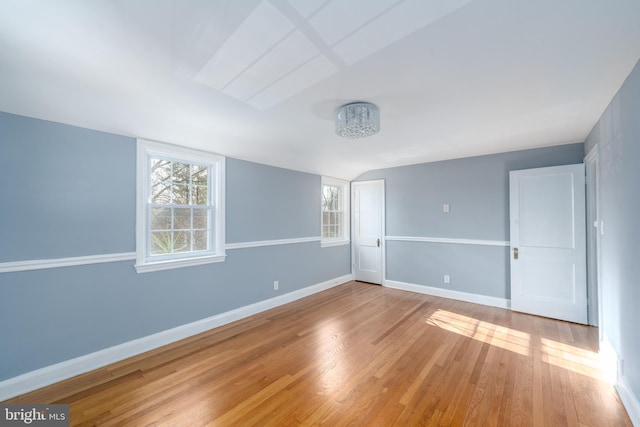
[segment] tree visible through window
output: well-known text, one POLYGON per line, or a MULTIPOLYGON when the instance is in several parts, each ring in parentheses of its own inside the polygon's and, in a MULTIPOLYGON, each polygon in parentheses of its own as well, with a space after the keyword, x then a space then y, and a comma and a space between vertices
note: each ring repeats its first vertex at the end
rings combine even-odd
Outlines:
POLYGON ((340 187, 331 185, 322 185, 322 239, 328 239, 343 238, 343 214, 341 204, 340 187))
POLYGON ((349 196, 349 182, 333 178, 326 177, 322 177, 321 182, 321 213, 322 217, 321 232, 321 246, 328 246, 343 245, 349 243, 349 227, 350 223, 349 196))
POLYGON ((150 227, 149 240, 149 247, 150 255, 157 255, 201 251, 208 250, 209 220, 211 208, 208 202, 208 166, 172 161, 167 159, 151 158, 151 199, 149 205, 149 223, 150 227))
POLYGON ((136 252, 136 271, 146 272, 225 261, 224 207, 224 191, 225 161, 224 157, 194 149, 138 139, 137 169, 136 252))

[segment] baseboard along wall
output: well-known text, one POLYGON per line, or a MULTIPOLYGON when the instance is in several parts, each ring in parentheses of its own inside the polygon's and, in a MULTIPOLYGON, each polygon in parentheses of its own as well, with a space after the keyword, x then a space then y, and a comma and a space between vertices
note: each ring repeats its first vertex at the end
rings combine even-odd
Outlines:
POLYGON ((624 374, 624 362, 622 358, 615 349, 608 337, 605 333, 601 342, 600 340, 600 354, 604 365, 610 378, 608 378, 615 386, 621 401, 627 412, 634 426, 640 427, 640 402, 638 398, 631 388, 624 374))
POLYGON ((488 296, 464 292, 445 289, 437 287, 420 285, 408 283, 385 279, 383 285, 387 287, 429 295, 452 299, 500 308, 510 309, 510 300, 502 298, 488 296))

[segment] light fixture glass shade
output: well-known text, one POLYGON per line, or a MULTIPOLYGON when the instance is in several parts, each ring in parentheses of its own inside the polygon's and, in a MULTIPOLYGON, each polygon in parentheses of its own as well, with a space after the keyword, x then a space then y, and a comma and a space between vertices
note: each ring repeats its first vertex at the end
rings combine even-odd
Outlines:
POLYGON ((379 111, 378 107, 374 104, 363 102, 357 102, 344 105, 338 108, 336 112, 335 124, 336 128, 336 133, 340 136, 350 139, 360 138, 370 136, 378 132, 380 128, 379 111))

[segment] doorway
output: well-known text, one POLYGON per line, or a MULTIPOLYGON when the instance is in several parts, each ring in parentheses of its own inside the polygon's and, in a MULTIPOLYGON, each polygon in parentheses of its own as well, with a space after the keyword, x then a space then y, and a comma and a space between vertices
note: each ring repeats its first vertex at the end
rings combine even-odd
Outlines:
POLYGON ((352 267, 355 280, 377 284, 382 284, 384 276, 384 260, 383 256, 385 247, 384 232, 384 209, 385 203, 384 180, 377 180, 373 181, 352 182, 352 216, 353 220, 352 235, 352 267))

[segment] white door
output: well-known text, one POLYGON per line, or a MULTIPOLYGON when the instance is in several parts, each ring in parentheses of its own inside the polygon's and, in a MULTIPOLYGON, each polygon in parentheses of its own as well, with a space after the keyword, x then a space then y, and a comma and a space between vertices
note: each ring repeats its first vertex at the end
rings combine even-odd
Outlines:
POLYGON ((511 305, 513 310, 585 324, 587 320, 585 205, 585 169, 583 164, 515 171, 510 172, 511 305))
POLYGON ((384 209, 384 181, 377 181, 352 182, 353 214, 353 271, 356 280, 378 284, 382 284, 383 268, 384 223, 383 219, 384 209))

